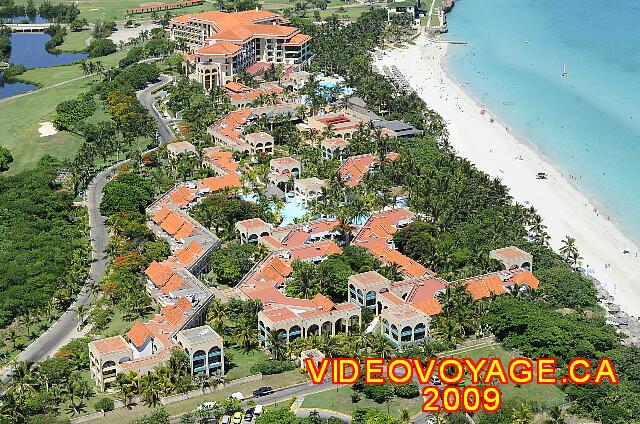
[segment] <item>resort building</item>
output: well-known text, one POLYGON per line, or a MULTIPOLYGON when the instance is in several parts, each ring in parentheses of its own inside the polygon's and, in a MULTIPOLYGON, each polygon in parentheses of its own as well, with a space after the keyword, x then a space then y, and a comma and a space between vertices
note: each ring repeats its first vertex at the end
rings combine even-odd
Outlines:
POLYGON ((259 238, 269 236, 271 233, 272 229, 271 225, 258 218, 254 218, 252 219, 240 221, 235 224, 236 235, 236 239, 240 244, 251 243, 257 243, 259 238))
POLYGON ((192 144, 186 141, 181 141, 179 142, 175 142, 167 144, 167 149, 168 157, 173 160, 177 160, 178 156, 182 154, 190 156, 197 156, 197 151, 196 147, 192 144))
POLYGON ((224 358, 222 338, 205 323, 208 306, 213 298, 213 292, 196 277, 208 271, 211 253, 219 248, 220 240, 207 229, 191 218, 186 211, 206 196, 219 190, 240 185, 237 165, 229 153, 214 149, 203 152, 204 159, 220 176, 178 184, 149 206, 146 213, 150 216, 148 225, 157 237, 163 237, 169 244, 172 255, 161 263, 153 261, 145 271, 147 292, 160 312, 146 323, 136 322, 125 336, 117 336, 89 342, 91 376, 102 390, 108 389, 114 382, 117 374, 132 370, 142 374, 169 360, 172 349, 181 348, 189 358, 192 374, 205 373, 209 375, 219 370, 224 371, 224 358))
POLYGON ((323 159, 333 159, 343 161, 348 157, 348 151, 349 143, 347 140, 340 138, 332 138, 321 141, 321 150, 323 159))
POLYGON ((280 158, 272 159, 270 162, 270 172, 268 176, 269 183, 276 186, 286 193, 288 184, 300 176, 302 169, 301 162, 291 157, 282 157, 280 158))
POLYGON ((316 177, 309 177, 311 178, 298 179, 294 181, 294 190, 297 201, 305 206, 305 207, 322 196, 322 189, 326 186, 326 182, 316 177))
POLYGON ((219 176, 234 174, 240 174, 239 165, 235 160, 231 151, 225 151, 218 147, 209 147, 202 150, 202 165, 211 169, 219 176))
POLYGON ((388 265, 392 264, 396 264, 403 275, 409 278, 415 278, 434 275, 433 271, 429 270, 419 263, 397 251, 393 241, 393 235, 400 229, 409 224, 415 219, 415 215, 409 209, 403 208, 389 210, 372 214, 368 221, 363 225, 351 243, 365 248, 384 263, 388 265))
POLYGON ((278 122, 276 118, 286 117, 295 123, 298 119, 295 115, 296 106, 292 104, 279 104, 281 105, 268 106, 244 109, 237 110, 228 114, 210 126, 207 131, 213 138, 220 147, 236 152, 248 154, 259 154, 257 153, 270 154, 273 152, 274 142, 273 138, 268 134, 264 132, 250 133, 246 133, 251 124, 261 119, 267 123, 272 130, 278 122))
POLYGON ((414 19, 418 19, 424 12, 421 8, 421 0, 395 0, 387 4, 387 11, 390 20, 393 15, 400 15, 407 14, 411 15, 414 19))
POLYGON ((311 130, 318 133, 322 133, 330 129, 333 137, 340 138, 346 140, 350 139, 361 124, 371 121, 365 116, 349 111, 344 112, 328 113, 321 115, 308 117, 306 121, 311 130))
MULTIPOLYGON (((348 280, 349 301, 361 307, 366 307, 375 312, 381 322, 381 333, 394 344, 399 345, 419 341, 430 337, 431 322, 442 310, 437 296, 443 292, 450 283, 433 277, 410 278, 397 282, 390 281, 375 271, 371 271, 350 276, 348 280)), ((485 299, 490 297, 507 293, 515 287, 536 289, 539 285, 537 278, 528 270, 517 267, 510 269, 461 280, 475 300, 485 299)), ((513 246, 499 250, 519 250, 513 246)))
POLYGON ((300 71, 312 57, 309 47, 311 37, 300 33, 298 29, 287 25, 289 21, 270 11, 250 10, 241 12, 229 13, 213 11, 176 17, 170 21, 170 39, 183 43, 192 54, 184 57, 195 66, 195 72, 189 76, 202 84, 205 90, 223 86, 237 76, 241 69, 249 69, 259 64, 280 64, 300 71))
MULTIPOLYGON (((362 155, 349 157, 341 166, 338 171, 342 179, 346 185, 353 187, 360 185, 363 180, 365 175, 379 168, 380 164, 380 160, 378 156, 371 154, 364 154, 362 155)), ((392 152, 385 155, 385 161, 392 162, 396 160, 399 156, 397 153, 392 152)))
POLYGON ((224 94, 230 98, 232 105, 239 109, 251 107, 255 101, 259 100, 261 97, 278 99, 278 96, 284 91, 281 87, 273 83, 265 83, 255 88, 252 88, 237 82, 227 82, 224 86, 224 94))

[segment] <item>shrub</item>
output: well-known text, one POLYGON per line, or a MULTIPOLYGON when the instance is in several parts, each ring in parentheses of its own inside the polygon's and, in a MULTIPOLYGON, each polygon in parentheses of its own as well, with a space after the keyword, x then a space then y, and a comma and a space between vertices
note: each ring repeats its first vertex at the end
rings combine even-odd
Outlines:
POLYGON ((114 409, 114 400, 109 397, 102 397, 96 401, 94 405, 96 410, 100 411, 110 411, 114 409))
POLYGON ((397 385, 394 388, 394 392, 396 396, 409 399, 417 397, 420 393, 418 385, 416 382, 408 382, 410 383, 397 385))
POLYGON ((278 374, 283 372, 292 370, 296 368, 296 364, 291 361, 284 361, 264 360, 266 361, 259 362, 253 365, 250 370, 255 373, 260 373, 266 375, 278 374))
POLYGON ((93 39, 87 49, 87 52, 91 58, 93 58, 105 56, 115 52, 118 49, 115 43, 109 39, 93 39))
POLYGON ((354 392, 350 395, 352 403, 356 403, 360 401, 361 399, 361 397, 359 393, 358 392, 354 392))
POLYGON ((387 401, 393 397, 394 393, 394 388, 389 384, 385 384, 383 385, 365 385, 362 391, 364 395, 368 398, 373 400, 378 403, 383 403, 387 401))

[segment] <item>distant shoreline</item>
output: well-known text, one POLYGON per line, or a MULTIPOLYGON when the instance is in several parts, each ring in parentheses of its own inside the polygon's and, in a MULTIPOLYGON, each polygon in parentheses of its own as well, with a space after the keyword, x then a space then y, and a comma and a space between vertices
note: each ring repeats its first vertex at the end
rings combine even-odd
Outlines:
POLYGON ((450 133, 450 143, 460 156, 467 158, 479 168, 493 177, 498 177, 508 186, 514 199, 526 207, 533 205, 543 218, 551 239, 551 245, 557 252, 563 238, 568 235, 576 238, 576 244, 583 258, 582 266, 588 269, 589 275, 601 282, 603 287, 625 311, 636 317, 640 316, 640 285, 636 286, 635 277, 640 271, 640 246, 620 225, 607 219, 591 196, 574 181, 563 175, 562 170, 541 151, 535 144, 513 132, 465 89, 448 70, 444 62, 447 54, 452 47, 445 43, 436 43, 431 39, 422 36, 416 40, 416 45, 386 52, 378 62, 387 66, 396 65, 429 107, 440 113, 447 122, 450 133), (540 181, 535 179, 536 172, 547 172, 549 180, 540 181), (480 108, 485 108, 485 115, 480 114, 480 108), (631 254, 622 254, 626 248, 631 254))

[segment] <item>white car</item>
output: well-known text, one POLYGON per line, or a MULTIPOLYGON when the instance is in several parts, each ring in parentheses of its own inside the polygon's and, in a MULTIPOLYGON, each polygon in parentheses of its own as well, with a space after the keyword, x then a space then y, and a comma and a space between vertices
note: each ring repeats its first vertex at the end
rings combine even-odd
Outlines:
POLYGON ((257 416, 261 415, 263 412, 263 405, 258 404, 257 406, 256 404, 254 411, 254 415, 257 416))
POLYGON ((218 404, 215 402, 205 402, 197 407, 198 412, 199 411, 209 409, 214 407, 218 404))
POLYGON ((232 398, 242 401, 244 398, 243 394, 240 392, 235 392, 229 397, 232 398))

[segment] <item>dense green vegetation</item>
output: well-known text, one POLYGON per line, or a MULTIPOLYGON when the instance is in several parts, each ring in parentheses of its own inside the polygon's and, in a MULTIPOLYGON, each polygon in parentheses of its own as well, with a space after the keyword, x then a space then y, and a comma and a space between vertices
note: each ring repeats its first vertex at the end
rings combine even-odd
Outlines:
POLYGON ((8 62, 11 54, 11 30, 6 26, 0 23, 0 62, 8 62))
POLYGON ((0 0, 0 19, 12 18, 14 17, 27 16, 34 19, 38 14, 50 22, 63 23, 69 23, 74 21, 80 12, 76 3, 59 3, 54 5, 49 1, 42 1, 36 8, 34 0, 27 0, 25 5, 23 2, 17 3, 13 0, 0 0))
POLYGON ((13 161, 13 158, 10 151, 9 150, 5 148, 0 146, 0 172, 2 172, 8 170, 10 163, 14 162, 13 161))
POLYGON ((61 164, 45 156, 35 169, 0 178, 0 294, 0 327, 5 327, 20 315, 35 315, 48 304, 57 303, 64 307, 68 306, 85 280, 89 255, 86 233, 86 217, 81 210, 71 207, 74 195, 62 187, 56 180, 61 164))

